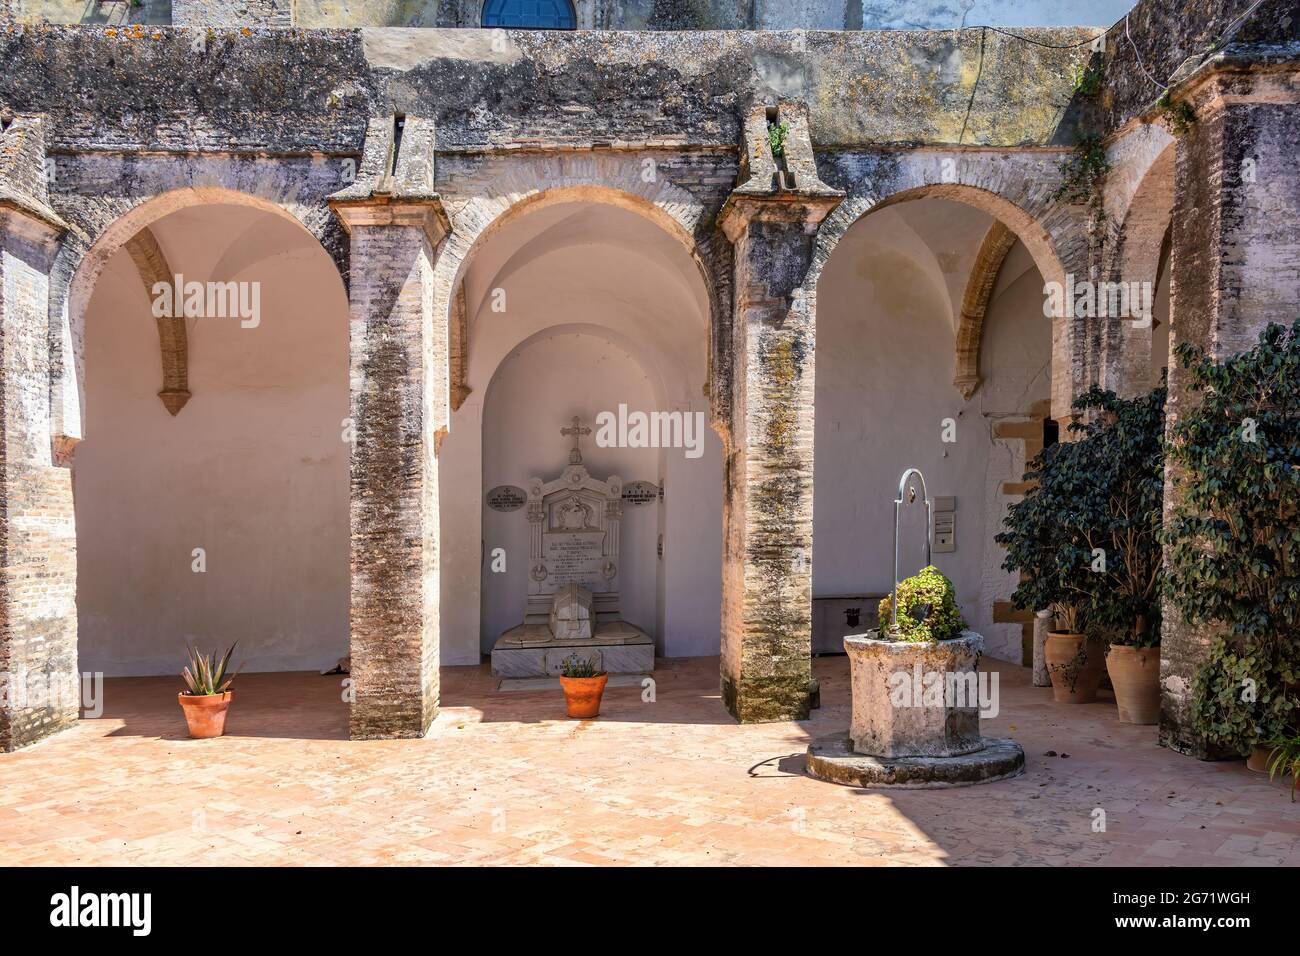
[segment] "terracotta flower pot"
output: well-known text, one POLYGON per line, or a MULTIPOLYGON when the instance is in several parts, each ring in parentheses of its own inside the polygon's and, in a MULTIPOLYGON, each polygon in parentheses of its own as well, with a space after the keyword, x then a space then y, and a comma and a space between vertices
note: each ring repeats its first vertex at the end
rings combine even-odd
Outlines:
POLYGON ((1266 773, 1268 769, 1268 763, 1271 750, 1268 746, 1262 745, 1256 745, 1252 750, 1247 760, 1247 768, 1252 771, 1266 773))
POLYGON ((179 693, 178 698, 186 719, 191 738, 210 738, 219 737, 224 734, 227 713, 233 697, 233 690, 221 694, 198 696, 179 693))
POLYGON ((579 678, 559 677, 565 696, 567 716, 571 718, 592 718, 598 716, 602 697, 608 678, 608 674, 601 674, 595 677, 579 678))
POLYGON ((1115 694, 1120 722, 1144 725, 1153 725, 1159 723, 1160 707, 1159 666, 1160 656, 1159 647, 1140 648, 1113 644, 1106 655, 1106 665, 1115 694))
POLYGON ((1086 703, 1094 701, 1103 670, 1103 651, 1095 643, 1089 647, 1086 659, 1076 674, 1072 675, 1068 670, 1085 640, 1085 635, 1056 632, 1051 632, 1045 641, 1044 654, 1052 684, 1054 698, 1057 702, 1086 703), (1073 685, 1070 679, 1074 676, 1073 685))

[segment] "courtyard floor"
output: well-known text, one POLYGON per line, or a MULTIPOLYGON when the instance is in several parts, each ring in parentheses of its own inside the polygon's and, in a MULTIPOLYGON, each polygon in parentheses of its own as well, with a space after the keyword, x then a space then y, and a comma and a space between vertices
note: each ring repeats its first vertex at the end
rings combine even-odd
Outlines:
POLYGON ((1015 737, 1027 752, 1026 775, 1009 781, 946 791, 864 791, 816 781, 802 774, 802 753, 811 738, 848 726, 847 659, 817 659, 823 706, 809 722, 737 726, 718 700, 718 658, 661 660, 654 703, 643 702, 640 686, 610 687, 598 721, 566 721, 559 690, 499 693, 485 666, 442 670, 442 711, 425 740, 348 742, 339 678, 297 673, 240 676, 226 738, 204 741, 187 740, 175 695, 179 681, 165 677, 107 680, 104 715, 25 751, 0 755, 0 864, 662 864, 968 865, 975 864, 1300 865, 1300 805, 1289 800, 1289 784, 1251 773, 1240 763, 1202 763, 1157 747, 1155 728, 1119 724, 1110 699, 1083 706, 1054 704, 1049 690, 1030 687, 1027 670, 994 663, 1001 673, 1001 714, 982 723, 987 735, 1015 737), (1105 832, 1093 832, 1098 809, 1105 812, 1105 832))

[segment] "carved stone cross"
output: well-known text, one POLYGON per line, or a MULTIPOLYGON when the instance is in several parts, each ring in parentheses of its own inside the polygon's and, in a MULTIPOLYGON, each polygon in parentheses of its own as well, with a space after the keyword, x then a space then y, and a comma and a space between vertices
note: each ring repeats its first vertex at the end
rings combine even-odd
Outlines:
POLYGON ((572 426, 560 429, 562 436, 573 436, 574 446, 569 455, 569 464, 574 465, 582 464, 582 457, 579 444, 582 436, 591 434, 592 429, 581 425, 580 417, 575 416, 572 420, 572 426))

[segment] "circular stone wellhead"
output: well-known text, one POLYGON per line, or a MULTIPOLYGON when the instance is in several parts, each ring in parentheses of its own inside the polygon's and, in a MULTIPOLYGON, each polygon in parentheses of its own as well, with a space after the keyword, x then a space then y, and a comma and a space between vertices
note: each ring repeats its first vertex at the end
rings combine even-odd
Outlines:
POLYGON ((1023 750, 1013 740, 983 740, 980 731, 981 689, 977 667, 983 648, 983 636, 968 630, 953 640, 916 642, 882 640, 875 631, 843 639, 851 667, 852 716, 849 731, 817 739, 808 749, 807 768, 813 776, 833 782, 863 787, 951 787, 1002 779, 1024 772, 1023 750))

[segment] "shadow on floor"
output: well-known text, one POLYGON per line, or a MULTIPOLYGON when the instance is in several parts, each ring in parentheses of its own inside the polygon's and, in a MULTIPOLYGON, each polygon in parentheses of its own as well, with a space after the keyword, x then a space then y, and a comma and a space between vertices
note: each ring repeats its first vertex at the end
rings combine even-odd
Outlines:
MULTIPOLYGON (((235 694, 227 720, 226 736, 319 740, 348 738, 348 709, 342 698, 341 677, 307 672, 240 674, 233 688, 235 694)), ((153 737, 165 740, 189 740, 185 720, 177 698, 181 681, 170 677, 143 677, 139 678, 107 678, 104 683, 102 719, 123 720, 123 725, 108 736, 153 737)))

